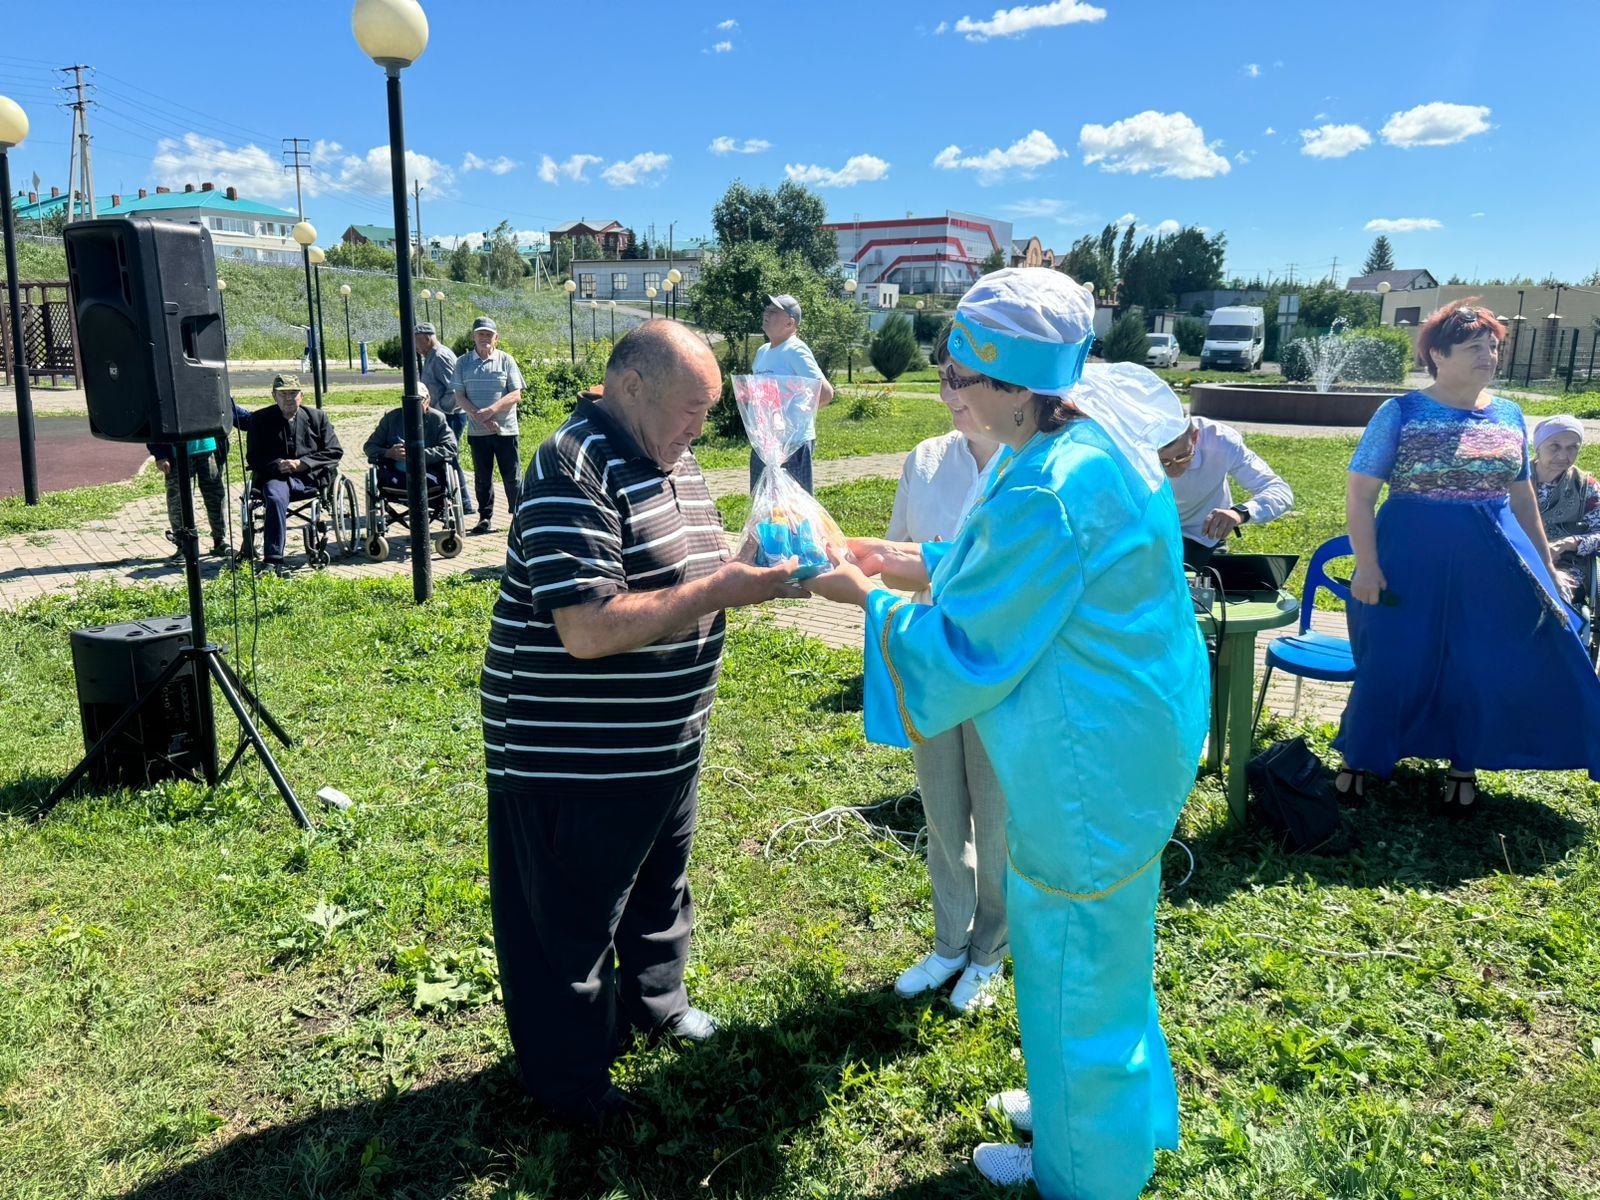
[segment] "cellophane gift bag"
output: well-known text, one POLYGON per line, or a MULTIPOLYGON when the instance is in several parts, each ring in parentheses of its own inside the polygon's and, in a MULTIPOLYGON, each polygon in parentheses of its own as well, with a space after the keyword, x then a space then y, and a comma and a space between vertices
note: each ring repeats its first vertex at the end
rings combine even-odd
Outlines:
POLYGON ((844 535, 827 511, 784 469, 783 464, 812 439, 820 389, 817 381, 800 377, 756 375, 733 377, 734 392, 749 439, 763 465, 751 498, 751 511, 744 528, 744 540, 755 543, 757 565, 774 565, 792 557, 800 560, 794 578, 805 579, 824 572, 847 555, 844 535))

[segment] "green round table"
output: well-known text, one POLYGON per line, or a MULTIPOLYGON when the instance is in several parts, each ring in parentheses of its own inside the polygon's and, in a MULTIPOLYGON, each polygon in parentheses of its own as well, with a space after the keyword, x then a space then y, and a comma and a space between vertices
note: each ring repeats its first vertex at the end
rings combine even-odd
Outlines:
POLYGON ((1227 754, 1225 789, 1232 818, 1242 822, 1246 811, 1246 766, 1252 754, 1252 713, 1255 685, 1255 652, 1257 633, 1298 623, 1301 602, 1288 591, 1280 591, 1275 599, 1228 600, 1223 622, 1206 613, 1197 614, 1198 625, 1207 636, 1215 636, 1220 626, 1226 629, 1218 649, 1217 677, 1207 761, 1208 769, 1220 770, 1223 766, 1225 742, 1227 754))

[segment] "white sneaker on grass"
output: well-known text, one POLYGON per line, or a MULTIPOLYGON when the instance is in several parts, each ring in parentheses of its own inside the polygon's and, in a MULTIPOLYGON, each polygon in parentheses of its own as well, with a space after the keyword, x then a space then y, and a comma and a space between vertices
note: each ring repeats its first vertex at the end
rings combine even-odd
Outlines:
POLYGON ((966 1013, 976 1009, 992 1007, 996 1001, 996 993, 1003 976, 999 963, 986 967, 971 965, 966 967, 951 994, 949 1002, 956 1011, 966 1013))
POLYGON ((1031 1134, 1033 1130, 1033 1118, 1030 1093, 1024 1089, 1013 1089, 991 1096, 986 1103, 987 1109, 1004 1117, 1020 1133, 1031 1134))
POLYGON ((989 1182, 1002 1186, 1020 1186, 1033 1180, 1032 1148, 1012 1144, 982 1143, 973 1151, 973 1163, 980 1175, 989 1182))
POLYGON ((903 998, 911 998, 941 987, 958 974, 967 964, 967 958, 964 954, 958 959, 946 959, 935 951, 930 953, 908 968, 897 979, 894 986, 895 993, 903 998))

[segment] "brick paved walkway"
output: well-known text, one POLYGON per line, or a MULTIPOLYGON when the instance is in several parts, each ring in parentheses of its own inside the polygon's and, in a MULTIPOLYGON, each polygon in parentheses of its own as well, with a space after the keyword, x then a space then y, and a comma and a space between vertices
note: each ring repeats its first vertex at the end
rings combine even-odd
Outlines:
MULTIPOLYGON (((10 608, 93 579, 133 585, 151 582, 181 583, 182 569, 164 535, 167 524, 164 496, 157 495, 130 504, 114 517, 73 529, 0 538, 0 606, 10 608)), ((841 648, 860 649, 863 627, 861 610, 817 600, 778 603, 764 609, 761 618, 841 648)), ((894 453, 817 461, 814 471, 818 487, 860 479, 898 477, 905 454, 894 453)), ((391 527, 391 559, 374 563, 362 555, 336 560, 326 569, 332 575, 358 577, 409 575, 406 534, 391 527)), ((505 543, 503 533, 469 538, 462 553, 452 560, 434 559, 436 576, 503 566, 505 543)), ((328 410, 343 444, 355 450, 352 475, 361 494, 363 465, 358 450, 383 410, 341 405, 328 410)), ((1307 683, 1301 698, 1302 711, 1327 720, 1336 720, 1344 705, 1345 687, 1307 683)), ((706 470, 707 485, 715 497, 743 492, 748 484, 747 467, 706 470)), ((1276 711, 1288 714, 1294 703, 1294 682, 1279 677, 1273 683, 1267 704, 1276 711)), ((1314 627, 1343 637, 1343 614, 1317 613, 1314 627)), ((300 549, 292 529, 287 558, 292 566, 301 561, 300 549)), ((1267 639, 1285 631, 1261 634, 1257 651, 1258 673, 1267 639)), ((236 523, 240 486, 234 484, 232 510, 236 523)), ((206 574, 215 575, 220 567, 207 559, 206 574)))

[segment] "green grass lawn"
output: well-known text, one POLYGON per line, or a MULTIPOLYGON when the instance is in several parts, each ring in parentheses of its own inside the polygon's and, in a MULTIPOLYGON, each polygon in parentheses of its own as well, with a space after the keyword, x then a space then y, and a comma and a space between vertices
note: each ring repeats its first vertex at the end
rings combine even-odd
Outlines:
POLYGON ((79 527, 88 521, 108 519, 130 502, 164 492, 164 478, 151 462, 146 462, 132 480, 42 493, 38 505, 27 506, 21 496, 0 498, 0 537, 79 527))
MULTIPOLYGON (((490 955, 476 681, 496 581, 448 578, 428 609, 412 608, 407 583, 304 578, 261 581, 260 692, 300 740, 280 760, 304 797, 331 783, 356 799, 348 814, 319 813, 316 833, 297 832, 257 766, 215 793, 184 784, 70 799, 41 824, 28 814, 78 753, 68 630, 183 607, 176 589, 94 589, 0 616, 0 947, 0 1119, 7 1198, 228 1196, 541 1198, 866 1197, 899 1200, 985 1196, 965 1158, 976 1141, 1006 1136, 982 1099, 1025 1080, 1011 998, 973 1019, 893 997, 888 984, 932 939, 926 870, 886 835, 855 833, 810 847, 782 822, 832 806, 897 801, 913 783, 909 756, 861 740, 859 658, 740 614, 734 619, 707 759, 693 876, 699 918, 689 987, 726 1025, 718 1043, 693 1051, 632 1046, 618 1072, 660 1115, 608 1136, 559 1130, 517 1099, 490 955)), ((1487 775, 1478 817, 1442 826, 1424 808, 1435 782, 1407 773, 1353 816, 1359 847, 1350 857, 1285 856, 1252 833, 1229 829, 1217 780, 1202 779, 1181 822, 1198 870, 1161 902, 1157 979, 1181 1091, 1184 1145, 1160 1156, 1150 1195, 1208 1200, 1546 1200, 1600 1195, 1600 966, 1597 790, 1571 775, 1487 775)), ((905 833, 920 827, 918 805, 900 800, 874 815, 905 833)), ((208 589, 217 636, 234 642, 225 583, 208 589)))

